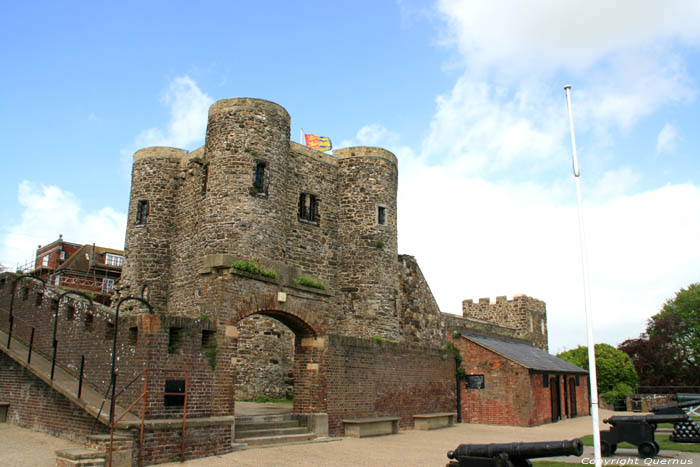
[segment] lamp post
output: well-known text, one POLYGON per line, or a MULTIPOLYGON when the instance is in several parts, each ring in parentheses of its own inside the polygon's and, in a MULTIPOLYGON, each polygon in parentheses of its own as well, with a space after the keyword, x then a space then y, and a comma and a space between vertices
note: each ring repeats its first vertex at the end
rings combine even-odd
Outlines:
POLYGON ((54 315, 53 332, 53 337, 52 342, 53 350, 51 370, 50 379, 53 380, 54 376, 55 364, 56 360, 57 348, 57 341, 56 337, 57 333, 58 315, 60 306, 60 302, 63 297, 67 295, 75 295, 80 296, 87 299, 92 307, 93 303, 91 298, 84 293, 76 291, 68 291, 61 294, 56 302, 56 307, 54 315))
POLYGON ((37 277, 29 275, 22 275, 14 281, 11 295, 9 315, 9 324, 8 337, 7 348, 10 349, 14 318, 13 309, 15 296, 17 285, 21 280, 26 278, 33 279, 37 280, 41 282, 43 287, 45 288, 45 281, 37 277))
POLYGON ((149 314, 153 314, 152 306, 145 300, 138 297, 129 296, 120 299, 116 307, 113 340, 112 354, 111 375, 111 394, 110 411, 109 422, 111 427, 114 419, 115 400, 116 372, 115 365, 116 367, 116 354, 117 340, 119 316, 119 310, 122 303, 126 301, 133 300, 138 301, 148 307, 149 314))

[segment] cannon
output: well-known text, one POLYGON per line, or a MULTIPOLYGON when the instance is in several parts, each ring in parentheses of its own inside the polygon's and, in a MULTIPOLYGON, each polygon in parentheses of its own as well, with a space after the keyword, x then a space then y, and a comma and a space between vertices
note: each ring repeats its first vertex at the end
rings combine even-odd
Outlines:
POLYGON ((670 414, 666 415, 619 416, 613 416, 603 421, 613 426, 609 430, 600 432, 601 442, 601 454, 607 457, 614 453, 617 448, 617 444, 624 441, 637 446, 639 455, 644 458, 651 458, 657 455, 660 449, 659 445, 654 438, 654 433, 659 423, 677 423, 683 421, 688 420, 688 416, 684 414, 670 414))
POLYGON ((573 440, 538 442, 505 443, 487 444, 461 444, 455 450, 447 452, 447 457, 455 461, 447 464, 451 467, 528 467, 532 465, 529 459, 534 458, 550 457, 572 455, 580 456, 583 452, 583 445, 580 439, 573 440))
MULTIPOLYGON (((679 443, 700 443, 700 428, 695 421, 688 419, 687 420, 676 422, 672 433, 669 438, 671 441, 679 443)), ((652 412, 659 414, 685 414, 684 408, 697 409, 700 405, 700 399, 682 402, 657 405, 652 408, 652 412)))

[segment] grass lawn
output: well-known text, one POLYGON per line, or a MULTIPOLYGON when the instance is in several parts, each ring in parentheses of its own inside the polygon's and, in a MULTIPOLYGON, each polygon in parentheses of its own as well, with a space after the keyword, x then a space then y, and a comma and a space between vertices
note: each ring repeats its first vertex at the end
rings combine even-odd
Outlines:
MULTIPOLYGON (((694 443, 677 443, 669 441, 669 435, 660 434, 655 436, 655 440, 659 443, 661 451, 668 450, 687 452, 696 452, 700 453, 700 444, 694 443)), ((593 446, 593 435, 587 435, 580 438, 585 446, 593 446)), ((618 443, 618 448, 624 448, 637 449, 637 446, 624 442, 619 444, 618 443)))

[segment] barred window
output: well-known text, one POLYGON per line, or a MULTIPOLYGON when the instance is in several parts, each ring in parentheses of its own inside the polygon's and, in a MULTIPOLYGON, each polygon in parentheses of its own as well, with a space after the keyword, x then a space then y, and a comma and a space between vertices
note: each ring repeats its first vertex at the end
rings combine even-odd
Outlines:
POLYGON ((263 194, 267 193, 267 182, 266 177, 267 163, 263 161, 257 161, 256 164, 254 174, 253 186, 257 194, 263 194))
POLYGON ((149 211, 149 204, 148 200, 139 200, 137 206, 136 221, 135 219, 136 225, 145 225, 146 223, 149 211))
POLYGON ((305 193, 301 193, 299 200, 299 219, 310 222, 318 222, 318 201, 315 195, 305 193))

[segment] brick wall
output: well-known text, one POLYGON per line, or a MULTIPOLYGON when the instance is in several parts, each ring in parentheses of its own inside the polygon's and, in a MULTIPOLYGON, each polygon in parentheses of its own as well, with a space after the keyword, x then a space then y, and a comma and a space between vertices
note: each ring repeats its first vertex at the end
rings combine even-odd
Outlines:
POLYGON ((0 351, 0 401, 9 402, 8 422, 37 431, 44 432, 59 437, 83 442, 87 435, 107 432, 107 428, 85 413, 85 411, 51 388, 23 367, 18 364, 4 353, 0 351))
POLYGON ((455 364, 451 354, 439 349, 349 337, 329 336, 326 360, 325 384, 327 388, 328 402, 329 430, 332 436, 341 436, 345 432, 341 421, 345 418, 355 418, 367 416, 401 416, 400 426, 404 428, 413 427, 413 414, 440 412, 454 412, 456 407, 455 386, 455 364))

